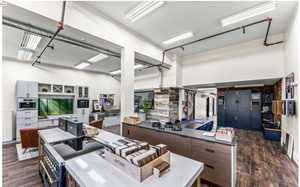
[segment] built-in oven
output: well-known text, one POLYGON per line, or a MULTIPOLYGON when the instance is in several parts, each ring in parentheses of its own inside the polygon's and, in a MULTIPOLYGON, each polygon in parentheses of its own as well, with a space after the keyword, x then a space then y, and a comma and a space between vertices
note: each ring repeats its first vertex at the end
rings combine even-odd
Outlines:
POLYGON ((89 108, 89 100, 87 99, 78 99, 77 102, 77 108, 89 108))
POLYGON ((30 99, 22 98, 18 98, 17 101, 17 110, 21 111, 24 110, 36 110, 37 108, 37 99, 30 99))

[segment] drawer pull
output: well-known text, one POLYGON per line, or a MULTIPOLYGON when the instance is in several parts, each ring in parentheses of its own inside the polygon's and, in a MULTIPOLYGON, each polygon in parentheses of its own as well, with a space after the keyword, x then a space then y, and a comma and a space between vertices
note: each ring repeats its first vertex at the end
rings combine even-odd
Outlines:
POLYGON ((211 149, 204 149, 208 152, 214 153, 215 151, 211 149))
POLYGON ((205 165, 205 166, 211 169, 214 169, 214 166, 213 166, 206 164, 205 165))

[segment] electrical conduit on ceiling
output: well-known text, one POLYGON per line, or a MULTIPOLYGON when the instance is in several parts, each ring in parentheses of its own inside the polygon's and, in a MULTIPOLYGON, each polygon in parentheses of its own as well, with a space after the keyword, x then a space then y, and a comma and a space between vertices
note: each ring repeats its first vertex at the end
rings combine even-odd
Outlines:
MULTIPOLYGON (((192 44, 206 40, 212 38, 222 35, 232 32, 242 29, 243 30, 243 34, 245 34, 245 29, 248 27, 258 24, 266 22, 268 22, 268 25, 263 45, 267 47, 269 46, 279 44, 284 42, 282 41, 275 42, 271 43, 268 43, 268 36, 270 28, 272 22, 272 18, 268 17, 268 18, 255 22, 242 26, 238 27, 225 31, 215 34, 202 38, 180 45, 170 48, 164 50, 162 54, 162 58, 161 65, 163 65, 164 64, 166 52, 179 48, 183 49, 184 51, 184 47, 192 44)), ((163 88, 163 73, 161 69, 160 70, 161 75, 160 78, 160 88, 163 88)))

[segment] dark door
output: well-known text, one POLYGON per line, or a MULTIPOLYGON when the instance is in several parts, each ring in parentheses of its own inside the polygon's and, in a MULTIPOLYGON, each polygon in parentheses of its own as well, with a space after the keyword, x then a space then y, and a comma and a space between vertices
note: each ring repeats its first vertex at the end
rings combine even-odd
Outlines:
POLYGON ((220 126, 225 126, 225 110, 224 101, 225 103, 224 99, 224 95, 218 95, 217 104, 217 125, 220 126))
POLYGON ((225 91, 225 126, 232 127, 237 127, 238 111, 238 100, 237 96, 236 91, 225 91))
POLYGON ((239 128, 246 129, 250 130, 252 128, 251 125, 251 90, 239 90, 241 91, 237 91, 238 105, 237 122, 236 127, 239 128))
POLYGON ((209 118, 209 110, 210 112, 209 103, 209 97, 207 97, 206 102, 206 117, 209 118))

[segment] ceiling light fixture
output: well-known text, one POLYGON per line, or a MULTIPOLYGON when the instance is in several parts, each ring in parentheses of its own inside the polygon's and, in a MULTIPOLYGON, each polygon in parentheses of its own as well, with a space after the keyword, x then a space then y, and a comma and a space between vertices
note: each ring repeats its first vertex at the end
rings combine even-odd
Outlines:
MULTIPOLYGON (((112 75, 116 75, 121 74, 121 70, 117 70, 109 73, 112 75)), ((134 70, 139 69, 145 66, 142 66, 144 65, 138 64, 134 66, 134 70)))
POLYGON ((195 35, 191 32, 187 32, 183 34, 177 36, 164 41, 162 43, 166 45, 172 44, 179 41, 184 40, 188 38, 190 38, 194 36, 195 35))
POLYGON ((33 52, 31 51, 23 50, 22 49, 18 50, 18 52, 17 59, 21 60, 28 61, 30 60, 33 54, 33 52))
POLYGON ((37 35, 26 32, 25 31, 20 45, 21 48, 31 49, 29 50, 35 50, 40 42, 42 38, 43 37, 41 37, 37 35))
POLYGON ((94 63, 102 60, 108 58, 108 56, 104 54, 101 53, 97 55, 93 57, 92 56, 89 60, 88 58, 88 62, 94 63))
POLYGON ((239 13, 233 15, 228 17, 221 20, 221 23, 223 27, 239 22, 249 18, 257 16, 265 13, 276 9, 276 2, 274 1, 270 1, 251 8, 239 13))
POLYGON ((88 62, 82 62, 74 67, 77 69, 82 69, 92 64, 88 62))
POLYGON ((162 6, 165 2, 163 1, 144 1, 137 6, 126 14, 126 17, 132 22, 134 22, 140 19, 148 14, 153 11, 157 9, 162 6))

